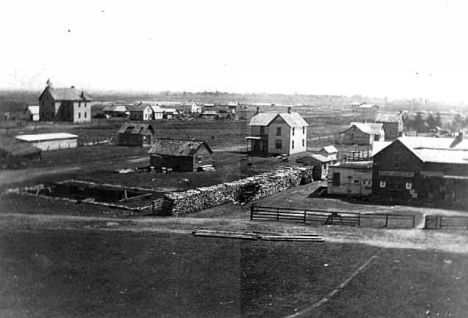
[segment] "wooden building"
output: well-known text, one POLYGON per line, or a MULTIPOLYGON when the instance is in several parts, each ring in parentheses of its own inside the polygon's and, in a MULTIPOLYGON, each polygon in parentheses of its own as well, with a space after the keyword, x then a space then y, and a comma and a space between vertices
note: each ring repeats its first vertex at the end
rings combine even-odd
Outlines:
POLYGON ((373 154, 374 165, 373 170, 373 194, 382 200, 393 202, 416 202, 424 204, 440 205, 445 206, 455 205, 468 207, 468 141, 464 140, 462 132, 455 138, 401 137, 394 141, 373 154))
POLYGON ((148 153, 150 154, 150 165, 157 169, 166 168, 171 168, 175 171, 182 172, 189 172, 201 170, 205 166, 212 166, 212 156, 213 152, 206 142, 199 140, 186 140, 162 138, 160 139, 156 139, 148 153))
POLYGON ((109 118, 110 117, 126 117, 128 113, 128 111, 126 105, 108 105, 104 107, 103 112, 104 115, 109 118))
POLYGON ((347 130, 341 133, 341 140, 343 144, 352 145, 372 145, 374 141, 384 140, 385 134, 383 128, 383 124, 379 123, 368 123, 352 122, 347 130))
POLYGON ((346 162, 338 163, 329 167, 327 180, 328 188, 327 193, 333 195, 365 196, 372 195, 372 168, 373 164, 372 161, 359 161, 357 162, 346 162))
POLYGON ((39 97, 40 120, 45 121, 67 121, 75 123, 85 123, 91 121, 91 99, 81 91, 77 90, 73 85, 69 88, 54 88, 48 80, 48 85, 39 97))
POLYGON ((392 141, 402 136, 403 132, 403 120, 402 113, 378 113, 375 122, 383 124, 383 129, 385 133, 385 141, 392 141))
POLYGON ((133 105, 127 106, 127 108, 130 114, 129 119, 135 121, 148 121, 153 120, 154 116, 153 114, 153 110, 151 106, 147 104, 141 104, 137 105, 133 105))
POLYGON ((150 124, 143 124, 133 123, 129 122, 122 125, 118 132, 119 138, 119 145, 125 146, 129 146, 150 147, 154 140, 155 132, 153 128, 150 124))
POLYGON ((329 166, 337 161, 335 159, 326 157, 320 154, 313 154, 301 157, 297 159, 296 158, 296 162, 307 166, 314 166, 312 175, 314 180, 324 180, 327 178, 329 166))
POLYGON ((40 119, 40 110, 38 105, 34 106, 28 106, 26 111, 27 115, 27 119, 31 121, 39 121, 40 119))
POLYGON ((250 120, 251 135, 246 138, 250 145, 250 152, 254 154, 260 154, 264 155, 275 154, 286 154, 288 155, 305 152, 307 148, 307 130, 308 124, 297 112, 292 112, 290 107, 287 113, 258 113, 250 120))
POLYGON ((26 143, 36 147, 44 151, 57 150, 75 148, 77 147, 77 142, 78 136, 73 134, 65 133, 49 133, 47 134, 23 135, 19 135, 14 138, 20 143, 26 143))
POLYGON ((321 148, 318 153, 323 156, 325 157, 333 160, 336 161, 338 160, 338 151, 335 146, 331 145, 329 145, 321 148))

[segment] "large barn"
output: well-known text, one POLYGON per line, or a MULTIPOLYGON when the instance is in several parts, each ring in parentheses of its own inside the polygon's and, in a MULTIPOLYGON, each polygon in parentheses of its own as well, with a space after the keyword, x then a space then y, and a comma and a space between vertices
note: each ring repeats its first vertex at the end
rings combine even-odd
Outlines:
POLYGON ((375 141, 379 141, 384 140, 385 136, 382 123, 371 123, 351 122, 348 129, 344 131, 341 135, 342 141, 343 144, 352 145, 372 145, 375 141))
POLYGON ((206 142, 199 140, 186 140, 162 138, 160 139, 156 139, 153 145, 149 151, 150 157, 150 165, 157 169, 166 168, 171 168, 175 171, 184 172, 189 172, 201 170, 205 166, 211 166, 213 162, 212 157, 213 152, 206 142))
POLYGON ((119 145, 126 146, 132 146, 149 147, 153 144, 155 132, 153 128, 150 124, 146 124, 134 123, 130 122, 122 125, 118 132, 119 136, 119 145))
POLYGON ((57 150, 64 149, 76 148, 78 136, 73 134, 65 133, 50 133, 46 134, 24 135, 19 135, 15 137, 19 143, 27 143, 40 149, 43 151, 57 150))

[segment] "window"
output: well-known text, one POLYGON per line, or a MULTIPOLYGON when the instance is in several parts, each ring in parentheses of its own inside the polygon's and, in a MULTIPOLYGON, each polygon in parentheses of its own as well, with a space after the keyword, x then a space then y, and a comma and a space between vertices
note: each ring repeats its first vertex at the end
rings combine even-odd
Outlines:
POLYGON ((81 107, 81 102, 78 102, 78 107, 81 107))
POLYGON ((200 163, 202 162, 202 156, 198 156, 197 159, 199 164, 200 163))
POLYGON ((294 139, 292 142, 292 149, 294 149, 294 139))
POLYGON ((295 129, 293 126, 292 130, 292 134, 294 137, 295 133, 295 129))
POLYGON ((305 125, 303 128, 303 134, 305 134, 305 125))
POLYGON ((82 113, 78 112, 78 118, 81 118, 81 114, 82 113))
POLYGON ((260 135, 265 135, 265 127, 260 127, 260 135))
POLYGON ((354 184, 360 184, 360 180, 354 180, 354 184))
POLYGON ((335 186, 340 186, 340 183, 341 173, 333 173, 332 185, 335 186))
POLYGON ((306 146, 305 145, 305 139, 302 139, 302 147, 306 146))
POLYGON ((275 149, 282 149, 282 140, 278 139, 276 140, 275 141, 275 149))
POLYGON ((84 116, 86 119, 87 117, 87 113, 85 111, 84 116))
POLYGON ((281 136, 281 127, 277 127, 276 130, 276 136, 281 136))
POLYGON ((395 154, 394 156, 393 167, 396 168, 400 168, 400 156, 399 154, 395 154))

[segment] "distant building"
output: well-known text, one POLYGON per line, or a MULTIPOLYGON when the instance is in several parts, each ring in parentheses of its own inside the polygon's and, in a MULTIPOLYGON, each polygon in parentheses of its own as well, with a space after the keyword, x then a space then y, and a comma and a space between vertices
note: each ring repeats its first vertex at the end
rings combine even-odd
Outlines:
POLYGON ((287 113, 259 113, 252 118, 250 122, 251 132, 251 136, 246 138, 250 144, 250 152, 257 154, 285 154, 289 155, 297 153, 305 152, 307 148, 307 130, 308 124, 297 112, 292 112, 290 107, 287 113))
POLYGON ((335 161, 338 159, 338 151, 335 146, 331 145, 323 147, 319 150, 319 154, 327 158, 331 159, 335 161))
POLYGON ((39 106, 28 106, 27 111, 28 120, 35 121, 39 121, 40 119, 40 111, 39 106))
POLYGON ((382 123, 385 134, 385 141, 392 141, 402 136, 403 132, 403 120, 402 113, 379 113, 374 121, 377 123, 382 123))
POLYGON ((204 108, 200 105, 198 105, 194 100, 191 104, 190 113, 194 114, 198 114, 202 112, 202 108, 204 108))
POLYGON ((40 119, 44 121, 67 121, 77 123, 85 123, 91 121, 91 104, 90 106, 91 99, 81 91, 77 90, 73 85, 69 88, 53 88, 52 83, 48 82, 48 85, 39 97, 40 119))
POLYGON ((126 117, 128 112, 127 107, 124 105, 106 105, 103 110, 103 114, 108 117, 126 117))
POLYGON ((219 119, 220 115, 217 111, 213 110, 204 110, 202 114, 201 114, 203 118, 219 119))
POLYGON ((118 132, 119 136, 119 145, 126 146, 131 146, 150 147, 154 140, 155 132, 153 128, 150 124, 126 123, 121 126, 118 132))
POLYGON ((349 145, 372 145, 376 141, 384 140, 385 134, 383 128, 383 124, 379 123, 366 123, 352 122, 347 130, 344 131, 341 135, 342 143, 349 145))
POLYGON ((135 121, 146 121, 153 120, 153 110, 151 106, 147 104, 140 104, 138 105, 133 105, 127 106, 128 111, 130 112, 130 116, 129 119, 135 121))
POLYGON ((375 145, 380 147, 373 152, 374 165, 373 170, 373 194, 385 201, 396 202, 417 202, 431 204, 443 204, 444 206, 459 205, 466 207, 468 203, 468 142, 461 133, 455 138, 405 137, 401 137, 390 143, 385 143, 381 147, 379 142, 375 145))
POLYGON ((323 180, 327 178, 329 166, 337 161, 327 157, 320 154, 312 154, 297 159, 296 162, 309 166, 314 166, 312 175, 314 180, 323 180))
POLYGON ((164 112, 165 110, 158 106, 151 106, 151 107, 153 111, 153 119, 158 120, 164 119, 163 118, 164 112))
POLYGON ((333 195, 368 196, 372 194, 372 168, 373 164, 372 161, 360 161, 358 162, 346 162, 338 163, 329 167, 327 182, 328 186, 327 193, 333 195))
POLYGON ((40 149, 43 151, 57 150, 64 149, 76 148, 78 136, 73 134, 65 133, 51 133, 47 134, 23 135, 19 135, 15 137, 19 143, 27 143, 40 149))
POLYGON ((164 138, 162 139, 156 139, 153 145, 149 151, 150 157, 150 165, 158 169, 165 167, 166 168, 171 168, 175 171, 184 172, 190 172, 199 170, 204 166, 211 166, 213 162, 212 157, 213 152, 206 142, 199 140, 190 140, 168 139, 164 138))
POLYGON ((375 118, 376 115, 379 110, 379 106, 372 104, 363 104, 357 107, 359 112, 362 114, 362 118, 368 120, 375 118))

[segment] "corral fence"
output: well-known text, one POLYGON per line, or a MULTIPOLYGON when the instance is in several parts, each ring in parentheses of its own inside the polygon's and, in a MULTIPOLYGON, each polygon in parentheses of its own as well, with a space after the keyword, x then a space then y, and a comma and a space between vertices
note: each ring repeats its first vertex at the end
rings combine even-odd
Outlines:
POLYGON ((364 213, 335 211, 299 209, 259 206, 252 203, 251 208, 250 219, 256 221, 275 221, 298 222, 308 224, 341 225, 361 227, 390 228, 415 228, 415 215, 406 215, 382 213, 364 213))
POLYGON ((424 229, 468 229, 468 217, 456 216, 429 215, 426 215, 425 218, 424 229))

